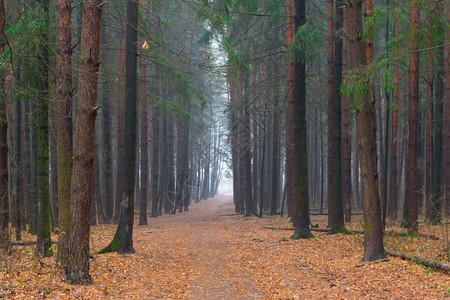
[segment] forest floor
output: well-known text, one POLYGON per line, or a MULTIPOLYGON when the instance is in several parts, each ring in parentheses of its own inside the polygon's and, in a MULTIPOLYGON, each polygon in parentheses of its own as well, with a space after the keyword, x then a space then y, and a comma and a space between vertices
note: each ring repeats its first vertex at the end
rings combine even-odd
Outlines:
MULTIPOLYGON (((235 215, 231 196, 220 196, 191 206, 189 212, 149 219, 149 226, 136 226, 134 234, 135 254, 120 255, 115 253, 93 255, 91 262, 91 273, 94 284, 87 286, 72 286, 62 281, 63 274, 55 265, 54 258, 39 259, 33 255, 32 246, 15 246, 11 256, 0 256, 0 298, 37 299, 47 298, 52 299, 375 299, 450 299, 450 273, 428 269, 413 262, 392 257, 375 263, 362 264, 363 235, 329 235, 314 231, 315 237, 307 240, 290 240, 291 231, 267 228, 282 228, 291 227, 286 217, 274 216, 261 218, 235 215)), ((438 235, 439 241, 423 237, 409 237, 389 236, 384 239, 386 247, 399 252, 406 252, 419 257, 449 262, 443 250, 443 238, 449 238, 444 226, 426 226, 421 227, 421 233, 438 235)), ((93 253, 108 244, 114 233, 115 225, 92 226, 91 248, 93 253)), ((326 224, 326 216, 312 216, 312 223, 324 228, 326 224)), ((355 218, 348 228, 359 229, 360 219, 355 218)), ((397 227, 392 228, 397 231, 402 231, 397 227)))

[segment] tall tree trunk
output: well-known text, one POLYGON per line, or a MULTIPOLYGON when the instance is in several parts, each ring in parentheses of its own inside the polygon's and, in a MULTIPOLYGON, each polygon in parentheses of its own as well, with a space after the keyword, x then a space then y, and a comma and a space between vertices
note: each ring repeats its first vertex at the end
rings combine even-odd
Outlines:
POLYGON ((245 149, 247 141, 245 139, 245 130, 243 122, 244 114, 244 105, 242 100, 243 96, 242 72, 239 72, 239 98, 237 116, 237 120, 238 134, 237 138, 238 142, 238 156, 239 188, 239 198, 238 198, 240 209, 240 214, 245 214, 245 198, 246 194, 245 183, 245 171, 246 166, 245 161, 245 149))
POLYGON ((294 188, 294 168, 293 163, 294 159, 293 146, 294 134, 293 130, 294 128, 293 119, 294 119, 295 75, 294 58, 293 47, 295 32, 295 23, 294 0, 286 0, 286 29, 285 33, 286 37, 286 46, 288 54, 286 62, 286 75, 287 79, 286 86, 286 123, 286 179, 286 191, 288 211, 288 215, 292 215, 293 210, 292 205, 294 194, 293 192, 294 188))
POLYGON ((22 174, 21 182, 22 188, 21 187, 23 199, 22 197, 23 212, 25 213, 25 219, 22 223, 23 227, 26 227, 26 224, 28 224, 30 216, 30 212, 27 210, 30 206, 31 200, 31 190, 30 188, 31 170, 30 166, 31 162, 30 157, 30 153, 29 149, 31 148, 30 141, 30 133, 29 120, 28 116, 30 112, 29 111, 29 100, 23 102, 21 106, 21 117, 22 123, 21 121, 22 141, 21 139, 22 149, 21 154, 22 166, 21 170, 22 174))
MULTIPOLYGON (((444 168, 444 186, 445 204, 446 202, 445 210, 445 214, 447 218, 450 214, 450 43, 450 29, 447 25, 446 32, 444 51, 444 98, 445 100, 443 106, 444 115, 443 122, 443 147, 445 163, 444 168)), ((444 14, 447 19, 447 24, 450 24, 450 4, 444 1, 445 8, 444 9, 444 14)))
MULTIPOLYGON (((307 139, 306 116, 306 67, 304 54, 300 57, 295 60, 295 96, 293 105, 293 109, 294 116, 292 122, 289 126, 293 126, 291 136, 286 136, 292 146, 293 161, 287 162, 293 165, 293 187, 292 210, 293 225, 295 230, 294 234, 291 238, 295 239, 312 237, 309 227, 310 221, 307 176, 307 139)), ((297 31, 301 26, 305 24, 306 18, 305 9, 306 11, 306 0, 295 0, 295 30, 297 31)))
MULTIPOLYGON (((151 173, 152 195, 152 204, 151 217, 158 217, 158 208, 159 198, 158 193, 159 171, 159 152, 160 142, 159 133, 160 129, 159 122, 159 109, 155 102, 156 98, 153 98, 152 105, 152 115, 151 119, 152 123, 152 140, 151 163, 151 173)), ((154 67, 154 63, 152 67, 154 67)))
MULTIPOLYGON (((385 257, 384 252, 381 217, 380 202, 378 191, 377 164, 376 159, 376 130, 374 125, 375 119, 375 108, 373 98, 373 87, 368 85, 360 95, 356 94, 356 111, 357 137, 360 160, 361 179, 363 210, 363 220, 365 229, 364 240, 364 250, 363 261, 370 261, 385 257)), ((366 49, 363 48, 362 37, 363 28, 361 19, 362 5, 362 1, 358 0, 352 0, 348 2, 344 11, 347 19, 349 28, 348 35, 350 49, 351 67, 359 76, 364 76, 364 70, 367 66, 367 60, 371 58, 370 53, 370 36, 366 41, 369 45, 366 49)), ((364 0, 366 17, 372 6, 371 0, 364 0)))
MULTIPOLYGON (((101 33, 101 58, 102 62, 100 70, 102 77, 101 83, 102 87, 101 92, 101 96, 98 101, 101 102, 101 143, 98 144, 102 155, 98 158, 102 159, 99 163, 102 181, 102 195, 104 199, 105 220, 108 224, 113 220, 114 208, 113 195, 112 144, 111 132, 112 130, 112 121, 111 112, 112 110, 111 99, 113 99, 113 86, 111 78, 114 61, 114 53, 111 49, 112 45, 113 31, 113 18, 107 14, 102 18, 101 33)), ((106 2, 103 8, 106 11, 110 11, 113 7, 111 2, 106 2)))
POLYGON ((246 69, 242 71, 243 75, 244 85, 244 101, 243 116, 244 150, 244 156, 243 154, 245 164, 244 168, 245 172, 244 178, 245 184, 245 214, 248 216, 255 214, 253 206, 252 188, 251 159, 251 149, 250 126, 250 101, 249 78, 249 71, 246 69))
POLYGON ((118 142, 117 157, 118 157, 117 168, 115 194, 114 219, 114 223, 118 222, 120 210, 120 205, 122 201, 123 191, 122 192, 123 175, 124 155, 123 157, 124 139, 124 110, 125 86, 124 82, 126 47, 125 45, 126 41, 125 26, 125 22, 121 22, 121 36, 119 60, 119 72, 120 76, 119 79, 118 114, 118 126, 117 138, 118 142))
POLYGON ((409 90, 409 123, 408 152, 407 194, 408 203, 407 212, 407 225, 409 233, 416 233, 418 229, 417 218, 418 220, 418 170, 417 166, 418 140, 418 99, 419 85, 418 81, 419 55, 417 41, 417 31, 419 19, 419 9, 417 0, 410 0, 410 30, 411 36, 409 42, 409 90))
POLYGON ((253 65, 252 80, 252 108, 253 108, 252 112, 253 134, 253 139, 252 176, 253 195, 252 204, 255 209, 257 208, 258 198, 258 141, 261 137, 258 134, 258 106, 257 83, 257 76, 256 65, 257 64, 253 65))
MULTIPOLYGON (((350 115, 350 97, 346 95, 342 95, 342 128, 341 132, 342 138, 342 185, 343 191, 342 195, 343 199, 344 215, 345 222, 351 222, 352 202, 352 183, 351 176, 352 172, 351 167, 351 138, 350 115)), ((344 74, 347 71, 348 67, 347 63, 349 58, 347 54, 347 50, 348 46, 347 39, 342 39, 342 70, 344 74)), ((343 24, 343 29, 344 35, 347 31, 347 23, 344 17, 343 24)), ((343 74, 342 82, 346 80, 343 74)))
POLYGON ((270 214, 273 215, 277 213, 277 206, 279 202, 280 181, 279 176, 280 178, 280 171, 279 138, 279 116, 280 114, 278 104, 278 96, 275 101, 275 104, 273 120, 273 129, 274 137, 272 147, 272 178, 272 189, 270 205, 270 214))
MULTIPOLYGON (((148 127, 147 104, 147 71, 146 58, 142 50, 140 60, 140 88, 141 110, 141 180, 140 184, 141 188, 140 198, 139 217, 139 225, 147 225, 147 190, 148 172, 149 168, 148 163, 148 127)), ((140 1, 142 9, 145 7, 146 2, 142 0, 140 1)), ((152 168, 152 173, 154 171, 152 168)), ((158 143, 159 146, 159 140, 158 143)))
MULTIPOLYGON (((55 100, 51 98, 50 102, 48 116, 49 114, 49 139, 50 161, 50 196, 51 218, 51 225, 52 229, 58 227, 59 221, 58 198, 58 178, 57 174, 58 170, 57 161, 57 113, 57 105, 55 100)), ((50 91, 54 90, 53 83, 54 82, 53 75, 53 69, 49 73, 50 80, 49 80, 51 84, 49 88, 50 91)), ((23 197, 23 190, 22 192, 22 199, 23 197)))
POLYGON ((30 186, 31 200, 29 204, 28 210, 29 214, 29 232, 33 234, 37 234, 37 217, 38 213, 37 196, 37 139, 37 129, 36 122, 37 116, 36 112, 37 108, 37 103, 36 99, 31 99, 29 102, 29 110, 30 142, 30 186))
POLYGON ((428 218, 427 219, 433 223, 438 223, 441 219, 441 201, 442 192, 441 188, 442 178, 442 160, 443 138, 443 129, 442 125, 444 92, 443 81, 444 76, 443 71, 444 61, 443 48, 441 47, 437 52, 437 64, 440 66, 436 75, 436 79, 435 90, 436 100, 433 105, 432 136, 432 146, 431 179, 431 206, 428 218))
POLYGON ((331 140, 332 148, 332 153, 331 157, 333 158, 332 165, 332 187, 331 210, 328 214, 332 218, 329 222, 331 233, 346 232, 344 221, 342 175, 342 133, 341 124, 342 120, 341 101, 341 95, 340 90, 342 82, 342 33, 341 35, 343 24, 343 1, 341 0, 336 1, 335 25, 335 29, 337 33, 334 40, 334 57, 332 103, 332 136, 331 140))
MULTIPOLYGON (((399 68, 398 55, 396 54, 394 58, 393 71, 393 86, 392 109, 392 136, 391 159, 391 185, 390 200, 388 212, 389 217, 393 220, 396 220, 398 216, 398 208, 397 204, 398 200, 397 167, 397 159, 398 131, 398 116, 399 94, 399 68)), ((400 29, 399 18, 398 14, 395 14, 394 21, 394 38, 397 38, 400 33, 400 29)), ((400 0, 395 0, 395 7, 398 8, 400 4, 400 0)))
POLYGON ((432 168, 431 170, 432 156, 432 138, 433 134, 432 129, 432 121, 433 83, 434 78, 432 70, 432 55, 429 51, 426 55, 426 106, 425 137, 426 141, 425 150, 426 154, 425 155, 425 201, 425 218, 430 221, 432 207, 431 202, 431 176, 432 168))
MULTIPOLYGON (((0 101, 0 251, 9 252, 10 248, 9 219, 8 183, 8 156, 7 133, 8 129, 7 118, 5 113, 6 109, 4 101, 0 101)), ((5 31, 5 12, 4 1, 0 0, 0 28, 5 31)), ((0 54, 3 54, 5 45, 3 34, 0 37, 0 54)), ((0 82, 3 83, 4 78, 0 73, 0 82)), ((1 84, 0 89, 4 89, 3 84, 1 84)))
POLYGON ((328 227, 330 227, 334 216, 332 214, 334 210, 333 203, 334 195, 333 170, 333 161, 336 159, 333 147, 333 139, 334 135, 333 128, 333 103, 334 81, 334 5, 333 0, 327 0, 327 13, 328 19, 327 23, 328 25, 327 36, 328 40, 327 55, 328 58, 327 63, 327 74, 328 82, 327 80, 328 118, 328 139, 327 174, 327 191, 328 227))
POLYGON ((41 1, 41 9, 44 14, 45 22, 41 36, 41 45, 39 51, 40 69, 39 73, 43 76, 40 77, 38 96, 38 107, 37 112, 38 116, 37 120, 38 124, 37 135, 37 172, 38 176, 37 181, 38 214, 37 241, 36 253, 42 256, 48 256, 52 254, 50 235, 50 211, 49 188, 49 169, 48 165, 49 155, 48 149, 49 143, 49 128, 48 107, 49 93, 48 70, 49 61, 48 52, 48 44, 49 14, 49 4, 48 0, 41 1))
POLYGON ((92 176, 93 170, 95 129, 98 71, 99 66, 100 34, 101 15, 100 0, 95 0, 88 2, 82 2, 82 26, 78 96, 74 140, 74 150, 73 169, 71 181, 71 212, 68 256, 63 262, 67 281, 76 284, 86 284, 92 281, 89 271, 89 248, 90 226, 90 210, 92 190, 92 176))
POLYGON ((19 98, 13 96, 13 151, 13 160, 14 164, 13 177, 13 187, 12 210, 12 222, 15 232, 15 236, 16 240, 21 240, 21 220, 20 216, 21 214, 20 205, 21 191, 20 187, 21 169, 21 161, 20 157, 21 149, 21 132, 20 127, 21 123, 20 102, 21 102, 19 98))
POLYGON ((70 227, 70 192, 72 169, 72 150, 73 146, 72 135, 73 130, 72 119, 72 62, 71 29, 71 0, 57 0, 57 40, 56 44, 58 57, 57 62, 57 142, 58 188, 59 231, 58 258, 61 259, 67 256, 68 246, 67 240, 69 235, 70 227))
MULTIPOLYGON (((4 102, 0 102, 0 250, 2 251, 9 252, 10 248, 9 216, 8 186, 8 156, 7 133, 8 127, 6 119, 5 108, 4 102)), ((0 1, 0 23, 3 28, 4 22, 3 18, 4 14, 3 1, 0 1)), ((4 52, 2 48, 0 51, 4 52)))
POLYGON ((126 39, 126 61, 125 84, 126 95, 125 100, 124 138, 124 167, 123 190, 123 195, 124 203, 122 207, 125 211, 124 222, 118 224, 118 230, 120 234, 120 247, 117 249, 118 253, 134 253, 133 243, 134 205, 134 189, 136 161, 136 142, 137 132, 136 123, 137 77, 137 39, 138 17, 138 2, 131 0, 127 0, 127 16, 126 39))

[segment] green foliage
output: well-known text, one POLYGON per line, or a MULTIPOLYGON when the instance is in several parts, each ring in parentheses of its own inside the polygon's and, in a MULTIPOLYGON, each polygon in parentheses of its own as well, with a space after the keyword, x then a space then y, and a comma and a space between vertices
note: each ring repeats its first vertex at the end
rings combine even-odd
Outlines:
POLYGON ((148 94, 155 103, 157 107, 161 109, 166 113, 170 115, 175 116, 176 118, 188 120, 191 118, 191 115, 178 104, 167 100, 157 95, 153 94, 148 94))
POLYGON ((313 64, 320 58, 317 54, 318 49, 322 47, 325 42, 325 38, 318 28, 320 28, 319 18, 309 15, 305 24, 299 27, 295 35, 295 40, 293 48, 295 55, 295 59, 304 62, 308 62, 308 64, 313 64))
MULTIPOLYGON (((15 78, 15 97, 21 99, 38 98, 42 88, 42 78, 45 76, 42 71, 40 57, 47 55, 50 57, 56 56, 53 43, 55 39, 49 32, 47 27, 55 24, 47 24, 47 20, 54 20, 54 15, 46 13, 39 9, 33 9, 26 7, 19 13, 17 20, 12 20, 7 16, 8 27, 5 31, 5 35, 8 39, 7 46, 0 58, 0 61, 9 62, 0 64, 0 72, 3 73, 12 67, 15 78), (52 42, 47 44, 43 38, 44 33, 48 35, 48 40, 52 42), (41 53, 42 49, 46 49, 47 53, 41 53)), ((53 36, 56 33, 52 32, 53 36)))

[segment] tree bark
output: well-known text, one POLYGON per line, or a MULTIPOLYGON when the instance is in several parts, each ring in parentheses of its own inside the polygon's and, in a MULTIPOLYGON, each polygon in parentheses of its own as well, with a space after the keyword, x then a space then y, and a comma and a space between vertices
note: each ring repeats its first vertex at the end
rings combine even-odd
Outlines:
MULTIPOLYGON (((140 198, 139 217, 139 226, 147 225, 147 190, 148 172, 149 168, 148 163, 148 126, 147 103, 147 67, 146 58, 144 54, 145 49, 141 50, 140 65, 140 87, 141 109, 141 180, 140 184, 141 188, 140 198)), ((142 0, 140 1, 142 9, 145 7, 146 2, 142 0)), ((143 10, 143 16, 145 13, 143 10)), ((152 168, 152 174, 154 171, 152 168)))
POLYGON ((67 281, 76 284, 87 284, 93 282, 89 273, 89 248, 90 226, 90 213, 93 165, 94 157, 95 122, 97 109, 96 105, 99 62, 101 13, 100 0, 95 0, 88 2, 82 2, 82 23, 80 63, 77 110, 75 126, 74 143, 73 169, 71 181, 71 210, 68 257, 63 262, 67 281))
POLYGON ((40 78, 38 95, 37 122, 38 126, 37 131, 37 173, 38 175, 37 182, 38 216, 37 235, 37 240, 36 253, 41 256, 49 256, 53 254, 50 241, 50 211, 49 188, 49 169, 48 165, 49 157, 49 126, 48 109, 49 93, 48 70, 49 63, 48 48, 48 43, 49 15, 49 4, 48 0, 41 1, 41 9, 45 16, 45 23, 43 31, 41 35, 41 45, 39 51, 39 72, 42 76, 40 78))
MULTIPOLYGON (((445 160, 444 171, 444 188, 444 193, 446 206, 445 207, 445 215, 448 217, 450 214, 450 44, 450 29, 447 25, 444 50, 444 98, 445 100, 443 106, 444 113, 443 126, 443 134, 444 138, 443 143, 443 148, 445 160)), ((449 24, 450 20, 450 4, 444 0, 445 9, 444 7, 444 14, 447 18, 447 24, 449 24)))
POLYGON ((331 227, 331 225, 333 218, 332 212, 334 211, 333 204, 334 195, 333 170, 333 162, 335 159, 335 154, 333 151, 333 135, 334 137, 333 128, 333 102, 334 80, 334 5, 333 0, 327 0, 327 12, 328 20, 327 22, 328 26, 327 35, 328 39, 327 56, 328 57, 327 64, 327 76, 328 80, 327 84, 328 114, 328 136, 327 176, 327 199, 328 221, 327 227, 331 227))
MULTIPOLYGON (((363 261, 370 261, 386 257, 384 253, 382 229, 380 203, 378 192, 378 181, 376 157, 376 131, 374 122, 375 120, 375 108, 373 98, 373 87, 371 84, 365 87, 361 93, 355 95, 356 101, 356 111, 357 137, 360 162, 363 211, 363 219, 365 232, 364 239, 364 250, 363 261)), ((349 30, 347 35, 349 40, 351 63, 351 67, 358 77, 364 76, 364 70, 367 65, 367 60, 371 59, 370 46, 363 48, 362 37, 363 28, 361 19, 362 1, 358 0, 352 0, 348 1, 344 12, 348 21, 349 30)), ((367 13, 372 6, 371 0, 364 0, 365 10, 367 13)))
MULTIPOLYGON (((352 204, 352 184, 351 175, 352 171, 351 166, 351 137, 350 116, 350 97, 346 95, 342 95, 342 128, 341 132, 342 136, 342 183, 343 191, 342 195, 343 199, 344 215, 345 222, 351 222, 352 204)), ((346 39, 342 39, 342 63, 343 74, 347 71, 348 67, 347 63, 349 59, 347 53, 348 44, 346 39)), ((347 31, 346 19, 344 17, 343 24, 343 31, 345 35, 347 31)), ((342 81, 345 82, 345 75, 343 75, 342 81)))
POLYGON ((433 150, 432 145, 432 139, 433 133, 432 128, 433 86, 433 80, 434 78, 432 70, 432 55, 429 51, 426 55, 426 114, 425 137, 426 141, 425 150, 426 154, 425 155, 425 197, 425 218, 430 221, 432 208, 431 199, 431 191, 432 153, 433 150))
MULTIPOLYGON (((8 189, 8 156, 7 133, 8 129, 7 118, 5 113, 6 109, 5 101, 0 101, 0 251, 9 252, 11 247, 9 229, 9 212, 8 189)), ((4 1, 0 0, 0 27, 3 33, 5 29, 5 12, 4 1)), ((0 54, 3 54, 5 45, 4 36, 0 35, 0 54)), ((4 77, 0 74, 0 82, 3 82, 4 77)), ((0 87, 0 89, 3 89, 3 83, 0 87)))
POLYGON ((124 81, 126 48, 125 45, 126 41, 125 26, 125 22, 122 22, 121 27, 121 36, 119 60, 119 75, 120 73, 119 81, 118 110, 117 114, 118 124, 117 140, 118 140, 117 158, 118 160, 117 165, 116 184, 115 188, 114 219, 114 223, 118 222, 120 211, 120 203, 122 202, 123 190, 122 192, 123 176, 123 169, 124 159, 123 155, 124 141, 124 109, 125 87, 124 81))
MULTIPOLYGON (((113 219, 114 209, 112 185, 113 176, 112 169, 112 153, 111 132, 112 128, 111 107, 111 100, 113 97, 112 89, 111 71, 113 64, 113 52, 110 50, 112 46, 112 35, 111 28, 113 24, 112 19, 108 14, 102 18, 101 33, 101 58, 102 62, 100 70, 103 76, 101 84, 102 88, 101 97, 99 97, 99 101, 101 101, 101 141, 98 145, 102 155, 98 158, 102 158, 101 162, 99 165, 103 180, 102 189, 102 193, 104 200, 104 210, 105 222, 110 223, 113 219)), ((106 2, 104 8, 107 12, 112 9, 111 2, 106 2)))
POLYGON ((125 103, 124 136, 124 166, 123 189, 123 198, 126 205, 122 205, 122 209, 126 209, 124 222, 118 224, 118 232, 121 233, 120 240, 120 245, 118 249, 118 253, 134 253, 133 243, 134 205, 134 189, 136 161, 136 140, 137 134, 136 121, 137 117, 136 112, 137 88, 137 39, 138 17, 138 2, 131 0, 127 0, 127 16, 126 39, 126 60, 125 83, 125 88, 126 92, 125 103))
POLYGON ((412 234, 417 233, 418 227, 417 221, 418 217, 418 194, 419 190, 418 185, 418 170, 417 166, 418 140, 418 99, 419 86, 418 81, 419 55, 417 41, 417 31, 419 19, 419 9, 417 0, 410 0, 410 30, 411 36, 409 40, 409 93, 409 123, 408 150, 408 162, 407 185, 407 197, 408 201, 407 212, 407 222, 408 232, 412 234))
POLYGON ((249 77, 249 71, 246 69, 242 71, 243 75, 244 85, 244 104, 243 113, 244 147, 244 154, 243 156, 245 165, 244 168, 245 172, 244 176, 245 186, 245 214, 248 216, 255 214, 253 206, 252 185, 251 160, 251 150, 250 127, 250 100, 249 77))
POLYGON ((72 157, 72 150, 73 146, 72 135, 73 131, 72 118, 72 68, 71 23, 71 0, 57 0, 57 40, 56 44, 57 50, 57 95, 57 138, 58 194, 59 226, 59 233, 58 258, 61 259, 67 256, 68 246, 67 240, 70 229, 70 195, 72 168, 73 164, 72 157))
POLYGON ((288 211, 288 215, 292 215, 292 205, 294 184, 293 181, 294 176, 293 161, 294 159, 293 146, 292 142, 294 138, 293 134, 294 100, 295 71, 294 64, 294 54, 292 49, 295 35, 295 19, 294 4, 293 0, 286 0, 286 29, 285 33, 286 37, 286 46, 288 54, 286 61, 286 74, 287 78, 285 95, 286 93, 286 117, 285 115, 286 123, 286 177, 286 191, 288 211))
MULTIPOLYGON (((295 84, 294 88, 295 92, 293 107, 293 122, 288 125, 293 126, 291 136, 286 136, 292 146, 293 161, 287 163, 293 165, 293 188, 292 211, 293 225, 295 229, 294 235, 290 237, 295 239, 312 237, 309 227, 310 221, 309 208, 307 173, 307 139, 306 116, 306 67, 304 54, 300 54, 301 56, 295 60, 295 84)), ((297 31, 299 27, 305 24, 306 20, 306 0, 295 0, 295 30, 297 31)))
POLYGON ((21 188, 20 184, 21 170, 21 161, 20 157, 21 149, 21 116, 20 112, 21 102, 18 97, 12 96, 13 100, 13 146, 13 160, 14 164, 13 175, 13 187, 12 210, 12 222, 15 232, 15 238, 17 241, 21 240, 21 217, 20 219, 21 212, 20 208, 21 188))
POLYGON ((347 232, 344 223, 342 173, 342 129, 341 124, 342 120, 341 99, 341 95, 340 90, 342 82, 342 38, 343 16, 343 1, 341 0, 336 1, 335 24, 335 29, 336 33, 334 40, 333 80, 332 101, 332 136, 331 140, 332 152, 332 186, 332 192, 331 205, 329 213, 330 218, 329 222, 330 228, 330 233, 347 232))
MULTIPOLYGON (((397 159, 398 131, 398 116, 399 94, 399 68, 398 55, 396 54, 394 58, 393 71, 393 76, 392 119, 392 137, 391 160, 391 183, 390 200, 388 212, 389 217, 393 220, 396 220, 398 217, 398 208, 397 204, 398 200, 397 168, 397 159)), ((400 29, 399 18, 398 14, 395 14, 394 21, 394 38, 398 37, 400 33, 400 29)), ((400 4, 400 0, 395 0, 395 7, 398 8, 400 4)))

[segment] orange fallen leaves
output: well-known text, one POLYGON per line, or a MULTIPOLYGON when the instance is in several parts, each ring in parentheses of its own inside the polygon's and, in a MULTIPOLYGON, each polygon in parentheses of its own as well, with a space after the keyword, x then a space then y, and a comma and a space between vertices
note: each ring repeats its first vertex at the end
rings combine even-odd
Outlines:
MULTIPOLYGON (((67 299, 267 299, 313 299, 336 298, 340 299, 375 298, 422 298, 443 299, 449 297, 450 282, 448 274, 441 272, 430 272, 413 263, 390 257, 388 261, 358 266, 363 251, 363 235, 332 235, 318 234, 312 239, 295 241, 288 239, 289 232, 264 229, 263 227, 289 227, 288 220, 277 217, 249 218, 229 214, 233 209, 230 198, 219 197, 192 206, 190 212, 176 215, 167 215, 151 220, 150 227, 136 227, 134 241, 136 255, 119 255, 115 253, 95 255, 91 261, 91 273, 94 283, 89 286, 72 286, 62 281, 64 275, 56 266, 53 258, 45 258, 44 263, 52 267, 41 267, 38 260, 30 254, 31 246, 17 247, 12 256, 1 256, 0 285, 0 297, 21 299, 38 298, 67 299)), ((385 241, 388 247, 396 246, 395 251, 418 251, 421 256, 434 259, 440 255, 440 242, 420 237, 414 238, 388 236, 385 241)), ((91 248, 93 252, 107 244, 114 233, 115 225, 101 225, 92 228, 91 248)), ((327 224, 324 216, 313 216, 313 224, 319 223, 322 228, 327 224)), ((424 233, 439 235, 439 227, 422 228, 424 233)), ((358 229, 358 219, 347 227, 358 229)))

